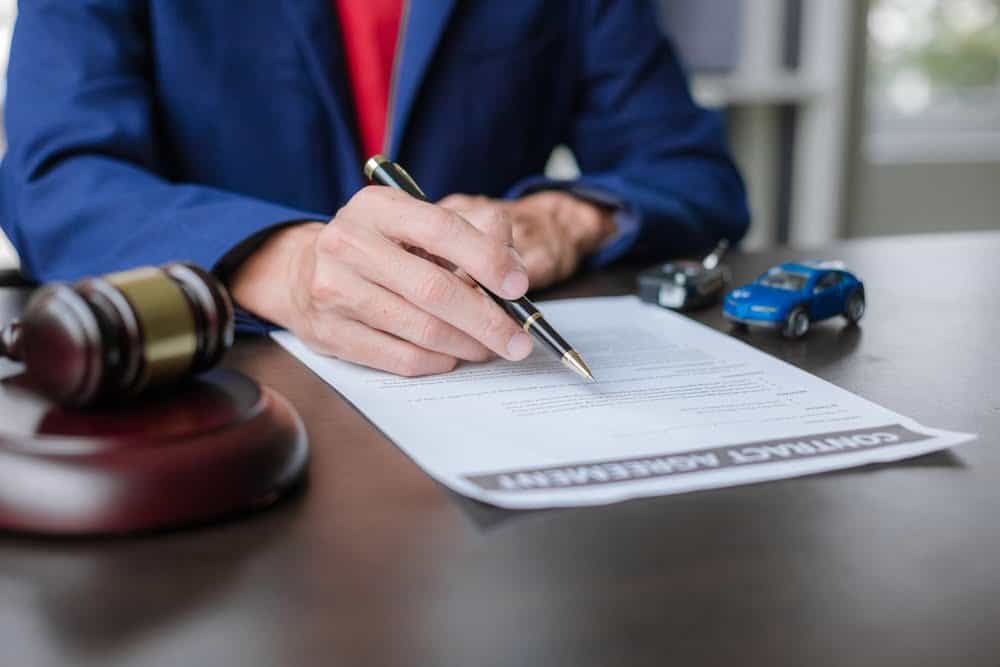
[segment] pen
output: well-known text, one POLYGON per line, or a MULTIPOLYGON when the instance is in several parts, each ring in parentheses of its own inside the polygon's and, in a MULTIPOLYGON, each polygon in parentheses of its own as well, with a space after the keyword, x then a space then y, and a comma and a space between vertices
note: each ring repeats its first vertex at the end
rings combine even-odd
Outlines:
MULTIPOLYGON (((593 375, 581 356, 544 318, 542 314, 532 302, 525 297, 510 301, 497 296, 477 282, 477 285, 527 331, 532 334, 554 352, 560 359, 563 364, 584 378, 594 381, 593 375)), ((428 201, 427 197, 412 178, 402 167, 381 155, 374 155, 364 165, 365 176, 372 182, 398 189, 422 201, 428 201)))

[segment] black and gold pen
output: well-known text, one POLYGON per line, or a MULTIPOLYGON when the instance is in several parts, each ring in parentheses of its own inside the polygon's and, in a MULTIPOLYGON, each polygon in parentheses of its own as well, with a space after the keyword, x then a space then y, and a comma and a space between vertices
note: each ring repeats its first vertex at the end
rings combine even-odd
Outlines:
MULTIPOLYGON (((561 360, 563 364, 586 379, 593 381, 594 377, 581 356, 544 318, 542 314, 532 302, 525 297, 510 301, 502 298, 480 285, 481 289, 525 329, 552 350, 561 360)), ((402 167, 381 155, 374 155, 364 165, 365 176, 374 183, 395 188, 424 201, 428 201, 427 197, 413 179, 402 167)))

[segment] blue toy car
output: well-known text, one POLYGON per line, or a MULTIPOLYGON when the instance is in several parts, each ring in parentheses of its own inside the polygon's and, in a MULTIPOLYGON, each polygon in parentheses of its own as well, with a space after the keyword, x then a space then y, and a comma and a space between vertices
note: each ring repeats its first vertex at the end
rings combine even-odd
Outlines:
POLYGON ((753 282, 730 291, 724 300, 723 313, 728 320, 741 325, 752 325, 778 329, 786 338, 799 338, 808 331, 812 322, 843 315, 851 325, 857 323, 864 314, 866 306, 863 283, 847 270, 842 263, 811 261, 799 263, 785 263, 770 269, 753 282))

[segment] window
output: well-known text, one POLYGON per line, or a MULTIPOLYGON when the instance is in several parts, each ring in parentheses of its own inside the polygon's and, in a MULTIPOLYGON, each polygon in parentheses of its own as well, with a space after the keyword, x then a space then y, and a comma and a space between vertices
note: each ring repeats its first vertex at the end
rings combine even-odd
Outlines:
POLYGON ((834 287, 840 282, 840 275, 837 273, 826 273, 817 283, 815 289, 818 292, 825 291, 834 287))
POLYGON ((1000 159, 1000 0, 873 0, 868 18, 868 101, 870 134, 869 148, 873 161, 918 161, 938 159, 1000 159))
POLYGON ((804 274, 779 270, 766 273, 760 280, 763 285, 780 289, 792 291, 800 291, 805 285, 809 276, 804 274))

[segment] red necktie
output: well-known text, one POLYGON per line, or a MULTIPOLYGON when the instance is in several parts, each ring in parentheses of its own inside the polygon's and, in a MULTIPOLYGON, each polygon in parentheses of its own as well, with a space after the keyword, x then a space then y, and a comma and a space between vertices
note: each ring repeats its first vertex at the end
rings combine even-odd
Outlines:
POLYGON ((364 159, 384 150, 383 142, 386 130, 388 104, 393 66, 404 0, 333 0, 340 22, 344 51, 354 101, 357 126, 364 159))

